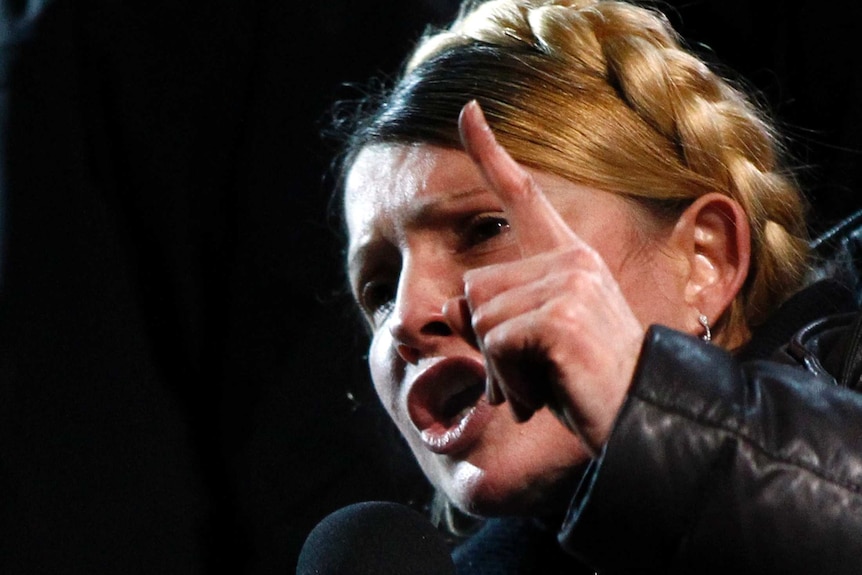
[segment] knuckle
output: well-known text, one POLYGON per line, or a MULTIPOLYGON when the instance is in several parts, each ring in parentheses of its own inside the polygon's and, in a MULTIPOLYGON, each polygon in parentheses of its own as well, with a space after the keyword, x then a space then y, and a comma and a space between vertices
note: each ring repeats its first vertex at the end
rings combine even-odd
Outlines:
POLYGON ((543 193, 538 183, 533 176, 533 175, 525 170, 520 170, 516 180, 516 185, 519 195, 528 203, 533 204, 539 201, 543 197, 543 193))
POLYGON ((535 179, 531 173, 526 170, 522 169, 519 171, 517 183, 518 183, 520 189, 529 197, 534 197, 540 193, 540 189, 535 179))
POLYGON ((585 245, 583 248, 583 257, 585 262, 589 265, 591 270, 597 271, 603 269, 605 265, 604 261, 600 254, 594 249, 585 245))
POLYGON ((558 297, 551 300, 539 310, 541 324, 548 326, 548 329, 564 326, 573 333, 577 333, 584 316, 582 300, 580 298, 562 297, 558 297))
POLYGON ((491 360, 499 360, 506 357, 510 353, 512 346, 510 332, 504 325, 497 325, 484 333, 483 339, 484 349, 491 360))
POLYGON ((595 282, 595 274, 580 267, 567 269, 563 274, 561 282, 561 288, 559 293, 567 295, 573 295, 577 297, 582 297, 593 290, 595 282))
POLYGON ((473 310, 471 317, 471 325, 474 332, 480 337, 485 336, 491 327, 485 311, 482 307, 473 310))
POLYGON ((486 294, 487 290, 483 287, 483 283, 480 276, 474 272, 470 272, 464 279, 464 295, 473 308, 487 299, 486 294))
POLYGON ((465 292, 470 292, 474 294, 480 294, 484 292, 489 284, 493 284, 495 277, 491 266, 483 268, 474 268, 464 273, 463 280, 465 292))
POLYGON ((593 270, 601 269, 604 265, 604 260, 598 252, 585 242, 579 242, 578 244, 569 246, 563 253, 562 257, 571 261, 582 268, 593 270))

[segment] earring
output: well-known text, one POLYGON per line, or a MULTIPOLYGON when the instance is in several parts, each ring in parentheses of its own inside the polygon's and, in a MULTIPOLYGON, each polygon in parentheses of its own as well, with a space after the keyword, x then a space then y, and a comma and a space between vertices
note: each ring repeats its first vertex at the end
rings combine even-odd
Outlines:
POLYGON ((698 317, 698 321, 703 327, 705 331, 701 337, 702 340, 706 342, 711 342, 711 331, 709 323, 707 316, 701 313, 698 317))

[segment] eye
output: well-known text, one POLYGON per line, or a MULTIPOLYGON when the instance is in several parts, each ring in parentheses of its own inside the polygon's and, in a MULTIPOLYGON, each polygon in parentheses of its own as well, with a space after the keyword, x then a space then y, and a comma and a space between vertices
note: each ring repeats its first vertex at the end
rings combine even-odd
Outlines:
POLYGON ((360 304, 363 310, 369 317, 374 325, 379 325, 380 322, 388 316, 394 306, 395 300, 397 293, 397 285, 390 281, 373 280, 367 282, 362 285, 360 296, 360 304))
POLYGON ((497 236, 507 232, 510 227, 506 219, 496 214, 484 214, 473 217, 468 223, 465 234, 465 239, 468 245, 473 246, 483 243, 497 236))

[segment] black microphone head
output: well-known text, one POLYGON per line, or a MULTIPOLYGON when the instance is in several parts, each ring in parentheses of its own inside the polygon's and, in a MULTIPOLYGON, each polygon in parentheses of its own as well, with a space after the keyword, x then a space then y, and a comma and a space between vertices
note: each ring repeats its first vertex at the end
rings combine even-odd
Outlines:
POLYGON ((455 570, 448 546, 436 528, 420 513, 406 506, 392 502, 373 501, 354 504, 338 510, 327 516, 310 532, 299 555, 296 575, 455 575, 455 570))

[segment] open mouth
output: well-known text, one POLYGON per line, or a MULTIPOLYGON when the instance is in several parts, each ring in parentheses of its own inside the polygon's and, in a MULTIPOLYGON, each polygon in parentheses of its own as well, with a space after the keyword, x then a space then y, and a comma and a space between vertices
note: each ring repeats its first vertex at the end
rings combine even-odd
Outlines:
POLYGON ((484 369, 481 364, 461 359, 446 359, 427 369, 414 383, 408 395, 408 409, 411 420, 419 432, 424 442, 435 452, 444 452, 452 450, 462 437, 484 395, 485 387, 484 369))
POLYGON ((478 384, 474 384, 444 400, 438 412, 438 420, 446 427, 454 427, 473 409, 480 398, 483 394, 485 389, 484 382, 478 384))

